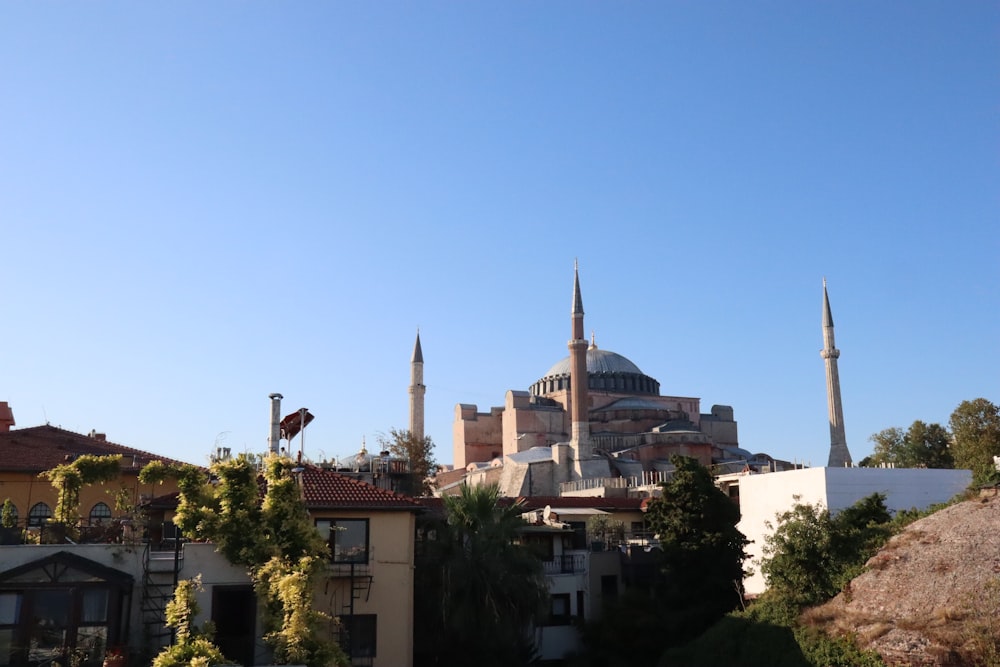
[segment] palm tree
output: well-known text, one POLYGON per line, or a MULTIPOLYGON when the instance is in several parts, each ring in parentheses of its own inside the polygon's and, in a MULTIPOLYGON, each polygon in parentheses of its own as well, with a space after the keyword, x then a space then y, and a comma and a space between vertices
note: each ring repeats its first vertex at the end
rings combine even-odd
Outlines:
POLYGON ((427 541, 425 554, 417 568, 416 658, 419 665, 477 664, 482 667, 527 664, 534 654, 533 627, 543 611, 547 596, 547 588, 540 560, 527 548, 515 543, 518 528, 523 525, 518 504, 501 505, 498 486, 463 486, 459 496, 445 496, 446 523, 437 525, 437 539, 427 541), (433 642, 421 643, 421 637, 434 638, 433 642))

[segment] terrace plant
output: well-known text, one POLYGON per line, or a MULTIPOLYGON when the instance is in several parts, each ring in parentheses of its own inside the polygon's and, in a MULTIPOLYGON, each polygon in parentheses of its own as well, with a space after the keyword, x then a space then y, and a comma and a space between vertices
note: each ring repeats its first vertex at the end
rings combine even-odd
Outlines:
POLYGON ((6 498, 0 511, 0 527, 11 529, 17 528, 17 516, 14 504, 9 497, 6 498))
POLYGON ((200 574, 192 579, 179 581, 173 598, 165 609, 167 626, 174 629, 176 640, 172 645, 164 648, 152 662, 152 667, 184 667, 190 665, 208 666, 226 663, 226 659, 220 650, 209 638, 213 633, 212 625, 206 624, 204 628, 199 628, 193 623, 199 611, 195 596, 202 588, 200 574))
POLYGON ((595 541, 604 544, 608 544, 625 541, 625 526, 622 521, 614 519, 610 516, 606 514, 592 515, 587 522, 587 534, 591 541, 595 541))
POLYGON ((101 456, 88 454, 79 456, 69 463, 65 463, 43 472, 39 476, 48 479, 57 492, 57 501, 52 521, 63 524, 70 530, 74 530, 79 521, 80 490, 86 485, 111 481, 119 476, 122 455, 107 455, 101 456))

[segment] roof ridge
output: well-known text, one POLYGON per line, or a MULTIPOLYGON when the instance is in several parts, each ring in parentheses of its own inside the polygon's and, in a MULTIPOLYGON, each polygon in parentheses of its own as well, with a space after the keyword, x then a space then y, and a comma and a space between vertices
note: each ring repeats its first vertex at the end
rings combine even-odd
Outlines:
POLYGON ((52 456, 64 457, 68 453, 104 455, 117 455, 136 457, 150 461, 156 460, 180 464, 187 463, 172 458, 105 439, 98 439, 94 437, 49 424, 44 424, 0 433, 0 445, 7 443, 2 469, 33 469, 31 465, 40 465, 43 470, 58 464, 52 456), (23 443, 31 447, 25 447, 22 453, 28 456, 15 456, 16 445, 23 443), (25 460, 32 460, 35 464, 27 464, 25 460), (73 448, 81 450, 74 453, 73 448))

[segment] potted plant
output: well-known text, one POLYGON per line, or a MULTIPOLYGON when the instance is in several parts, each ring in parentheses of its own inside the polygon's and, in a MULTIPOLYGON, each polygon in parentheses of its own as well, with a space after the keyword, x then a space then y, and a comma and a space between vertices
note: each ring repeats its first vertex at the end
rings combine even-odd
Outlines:
POLYGON ((0 511, 0 545, 12 545, 22 543, 20 531, 17 530, 17 520, 15 511, 15 507, 10 498, 6 498, 0 511))
POLYGON ((607 514, 598 514, 588 518, 586 526, 587 533, 591 546, 591 551, 596 552, 604 551, 610 528, 610 520, 607 514))
POLYGON ((587 522, 587 533, 590 540, 592 551, 603 551, 610 545, 618 545, 625 541, 625 525, 621 520, 617 520, 606 514, 592 515, 587 522))
POLYGON ((103 663, 103 667, 124 667, 127 663, 127 653, 125 647, 121 646, 108 647, 103 663))

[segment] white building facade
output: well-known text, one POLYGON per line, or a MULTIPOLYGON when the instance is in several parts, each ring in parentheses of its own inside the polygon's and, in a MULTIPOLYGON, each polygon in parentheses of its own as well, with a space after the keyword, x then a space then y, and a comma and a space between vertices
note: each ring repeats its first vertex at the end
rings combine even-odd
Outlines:
POLYGON ((935 469, 845 468, 817 467, 763 474, 745 475, 726 480, 738 484, 741 520, 737 527, 750 541, 747 547, 748 558, 747 565, 755 572, 744 580, 746 594, 753 595, 763 593, 767 586, 759 569, 767 536, 772 534, 777 514, 787 511, 796 503, 818 504, 837 512, 874 493, 885 494, 887 507, 891 511, 927 508, 931 505, 948 501, 966 489, 971 482, 971 471, 935 469))

